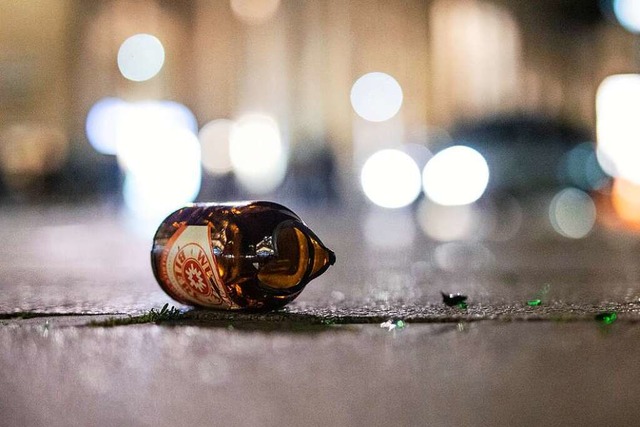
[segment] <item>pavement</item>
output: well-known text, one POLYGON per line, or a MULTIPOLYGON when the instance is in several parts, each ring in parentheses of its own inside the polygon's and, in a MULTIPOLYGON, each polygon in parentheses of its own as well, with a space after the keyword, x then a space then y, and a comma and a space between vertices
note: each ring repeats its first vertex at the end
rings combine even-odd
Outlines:
POLYGON ((329 211, 293 208, 337 255, 337 264, 309 285, 295 303, 278 312, 233 313, 193 309, 173 302, 156 284, 149 267, 149 228, 128 218, 117 205, 100 204, 3 207, 0 216, 0 344, 0 426, 213 425, 333 425, 338 426, 417 425, 634 425, 640 414, 635 398, 640 390, 636 357, 640 352, 640 278, 638 237, 598 228, 585 240, 561 239, 537 226, 523 227, 516 239, 441 243, 425 237, 412 221, 412 232, 396 228, 407 219, 384 216, 383 227, 371 229, 370 211, 329 211), (130 323, 168 303, 180 311, 179 317, 157 323, 130 323), (442 305, 441 291, 468 295, 467 309, 442 305), (613 311, 618 317, 610 325, 595 316, 613 311), (531 299, 541 299, 539 307, 526 304, 531 299))

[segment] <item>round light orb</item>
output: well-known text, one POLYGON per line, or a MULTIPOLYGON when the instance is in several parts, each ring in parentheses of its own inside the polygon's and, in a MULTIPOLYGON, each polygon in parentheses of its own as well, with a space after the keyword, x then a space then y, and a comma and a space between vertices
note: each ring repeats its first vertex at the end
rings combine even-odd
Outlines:
POLYGON ((230 139, 229 154, 232 168, 239 182, 250 191, 257 194, 265 194, 274 190, 283 182, 286 171, 286 155, 281 138, 279 127, 275 120, 268 116, 260 114, 247 114, 239 119, 232 127, 230 133, 230 139))
POLYGON ((444 241, 469 240, 477 236, 477 231, 480 224, 480 215, 474 205, 445 206, 435 203, 428 199, 423 199, 420 203, 416 212, 417 220, 418 224, 425 235, 433 240, 444 241))
POLYGON ((603 187, 609 182, 609 178, 602 169, 597 158, 595 145, 590 142, 584 142, 571 149, 564 157, 560 165, 560 175, 564 180, 568 179, 572 186, 585 190, 595 190, 603 187))
POLYGON ((405 209, 393 210, 374 208, 368 212, 362 224, 362 229, 366 242, 374 248, 381 249, 399 249, 408 247, 412 245, 414 241, 416 232, 416 225, 411 212, 405 209))
POLYGON ((165 138, 165 134, 172 134, 178 129, 194 135, 197 130, 197 122, 192 112, 185 106, 176 102, 168 101, 144 101, 133 103, 127 103, 122 111, 112 123, 118 160, 122 169, 126 171, 138 168, 140 164, 145 164, 149 162, 149 153, 156 149, 157 141, 165 138))
POLYGON ((97 101, 90 109, 87 115, 85 127, 88 140, 92 147, 99 153, 110 155, 115 155, 117 150, 116 143, 117 126, 126 115, 127 103, 118 98, 107 97, 97 101))
POLYGON ((150 101, 139 103, 143 107, 148 107, 150 110, 155 109, 155 120, 161 120, 167 122, 173 127, 181 128, 189 131, 194 134, 198 134, 198 125, 197 120, 193 112, 187 107, 179 102, 165 100, 161 101, 150 101))
POLYGON ((604 79, 598 89, 596 97, 597 129, 598 144, 597 149, 597 158, 603 170, 609 175, 626 179, 640 184, 640 134, 640 122, 638 118, 638 112, 640 108, 640 74, 611 75, 604 79))
POLYGON ((123 188, 123 194, 126 206, 138 217, 147 218, 160 218, 165 216, 173 210, 193 201, 198 195, 201 183, 200 152, 200 146, 196 136, 187 130, 176 128, 156 132, 150 131, 147 137, 152 143, 139 147, 138 157, 134 161, 130 161, 123 188))
POLYGON ((573 188, 566 188, 554 196, 549 208, 549 217, 552 225, 556 232, 565 237, 576 239, 584 238, 589 233, 595 224, 596 216, 596 208, 594 203, 589 195, 583 191, 573 188))
POLYGON ((149 80, 159 73, 165 61, 165 53, 164 48, 159 39, 152 35, 148 34, 136 34, 126 39, 122 44, 119 49, 117 57, 118 66, 123 76, 130 80, 138 82, 149 80))
POLYGON ((640 33, 640 2, 637 0, 614 0, 613 5, 614 14, 621 25, 627 30, 634 33, 640 33))
POLYGON ((226 119, 219 119, 207 123, 200 131, 198 136, 201 146, 202 164, 205 170, 214 175, 221 175, 231 171, 232 167, 229 150, 230 142, 230 135, 234 122, 226 119))
POLYGON ((403 100, 403 93, 400 85, 393 77, 385 73, 379 72, 372 72, 362 76, 356 80, 352 87, 350 97, 352 106, 355 112, 361 117, 366 120, 374 122, 381 122, 390 119, 397 114, 401 107, 403 100))
POLYGON ((230 3, 233 13, 241 20, 245 23, 254 25, 266 22, 275 14, 280 4, 280 0, 231 0, 230 3))
POLYGON ((446 206, 465 205, 475 202, 485 193, 489 180, 489 169, 486 161, 480 153, 470 147, 462 146, 453 146, 439 152, 429 160, 423 171, 422 183, 425 194, 434 202, 446 206))
POLYGON ((361 183, 364 193, 370 201, 379 206, 386 208, 401 208, 414 202, 420 194, 420 171, 414 160, 408 155, 400 150, 386 149, 377 152, 367 159, 361 170, 361 183))
POLYGON ((611 196, 612 204, 616 213, 621 220, 636 226, 640 224, 640 185, 623 179, 615 179, 612 188, 612 192, 611 196))

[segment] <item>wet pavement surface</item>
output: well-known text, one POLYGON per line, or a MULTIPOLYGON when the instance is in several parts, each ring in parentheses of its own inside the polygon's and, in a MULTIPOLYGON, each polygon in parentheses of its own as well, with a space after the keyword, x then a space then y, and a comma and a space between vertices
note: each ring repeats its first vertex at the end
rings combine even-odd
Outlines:
POLYGON ((404 329, 389 331, 376 325, 329 326, 319 329, 258 329, 256 325, 186 326, 137 325, 108 328, 69 326, 57 320, 32 319, 0 327, 0 367, 0 408, 4 425, 54 426, 73 425, 377 425, 633 425, 640 414, 636 401, 640 374, 635 357, 640 350, 640 327, 622 321, 606 328, 590 322, 489 322, 438 324, 409 324, 404 329))
POLYGON ((189 309, 170 300, 155 283, 149 267, 150 231, 126 218, 115 205, 47 206, 35 208, 4 208, 0 215, 0 294, 0 425, 392 425, 567 425, 634 424, 640 413, 634 398, 640 391, 636 355, 640 353, 640 246, 638 238, 597 229, 587 240, 571 241, 524 229, 518 240, 438 243, 421 235, 416 227, 411 233, 398 228, 393 217, 384 217, 392 232, 379 227, 372 239, 366 213, 297 211, 339 257, 336 266, 310 284, 294 304, 278 312, 241 314, 189 309), (110 327, 88 326, 89 322, 139 315, 169 303, 182 311, 180 321, 110 327), (468 294, 467 309, 442 305, 441 291, 468 294), (617 312, 618 319, 608 326, 594 317, 601 312, 617 312), (392 327, 388 320, 406 322, 404 327, 392 327), (541 306, 526 305, 532 299, 541 299, 541 306))

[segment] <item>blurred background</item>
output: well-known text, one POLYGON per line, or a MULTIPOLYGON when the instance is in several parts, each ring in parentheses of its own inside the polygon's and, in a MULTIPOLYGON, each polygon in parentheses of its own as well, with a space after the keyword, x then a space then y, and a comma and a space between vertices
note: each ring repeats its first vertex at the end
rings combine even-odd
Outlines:
MULTIPOLYGON (((189 202, 269 199, 296 209, 338 254, 338 276, 360 283, 356 297, 375 295, 384 300, 400 295, 420 297, 425 289, 407 284, 454 279, 459 289, 483 272, 503 283, 517 282, 528 273, 535 288, 549 282, 581 283, 596 269, 611 284, 587 291, 589 298, 637 299, 640 216, 640 20, 640 0, 304 0, 100 0, 4 0, 0 2, 0 189, 5 241, 19 243, 34 224, 86 224, 85 237, 99 236, 100 221, 112 224, 103 230, 106 236, 124 228, 146 242, 165 214, 189 202)), ((59 239, 78 239, 82 229, 46 229, 34 259, 47 248, 67 255, 50 264, 73 266, 85 255, 59 239)))

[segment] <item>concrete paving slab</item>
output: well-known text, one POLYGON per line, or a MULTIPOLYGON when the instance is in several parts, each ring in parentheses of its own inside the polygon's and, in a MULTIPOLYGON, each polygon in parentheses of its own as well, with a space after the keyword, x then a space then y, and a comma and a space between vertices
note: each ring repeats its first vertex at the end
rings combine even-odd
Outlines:
POLYGON ((640 327, 622 321, 604 328, 593 322, 486 322, 439 324, 410 324, 402 330, 389 330, 378 325, 336 325, 310 330, 281 329, 266 331, 252 327, 139 325, 108 328, 80 327, 53 320, 33 319, 0 327, 0 425, 58 426, 77 425, 223 425, 333 425, 337 426, 430 425, 633 425, 640 414, 636 400, 640 375, 634 355, 640 351, 640 327))
POLYGON ((295 303, 280 311, 267 313, 233 313, 197 310, 174 303, 157 286, 149 268, 150 238, 131 226, 115 207, 87 205, 10 209, 0 212, 0 365, 0 425, 50 426, 173 425, 334 425, 338 426, 417 425, 633 425, 640 415, 635 400, 640 385, 635 359, 640 341, 640 248, 637 239, 602 231, 578 242, 526 233, 513 242, 436 242, 417 235, 388 247, 386 241, 368 239, 359 214, 329 214, 317 211, 299 212, 338 256, 337 265, 307 287, 295 303), (107 327, 87 324, 142 315, 169 303, 182 312, 175 322, 107 327), (467 310, 443 306, 440 292, 462 292, 469 296, 467 310), (593 318, 603 311, 616 311, 619 319, 609 326, 593 318), (380 325, 390 320, 404 320, 405 328, 380 325), (529 307, 526 300, 541 298, 541 306, 529 307))

